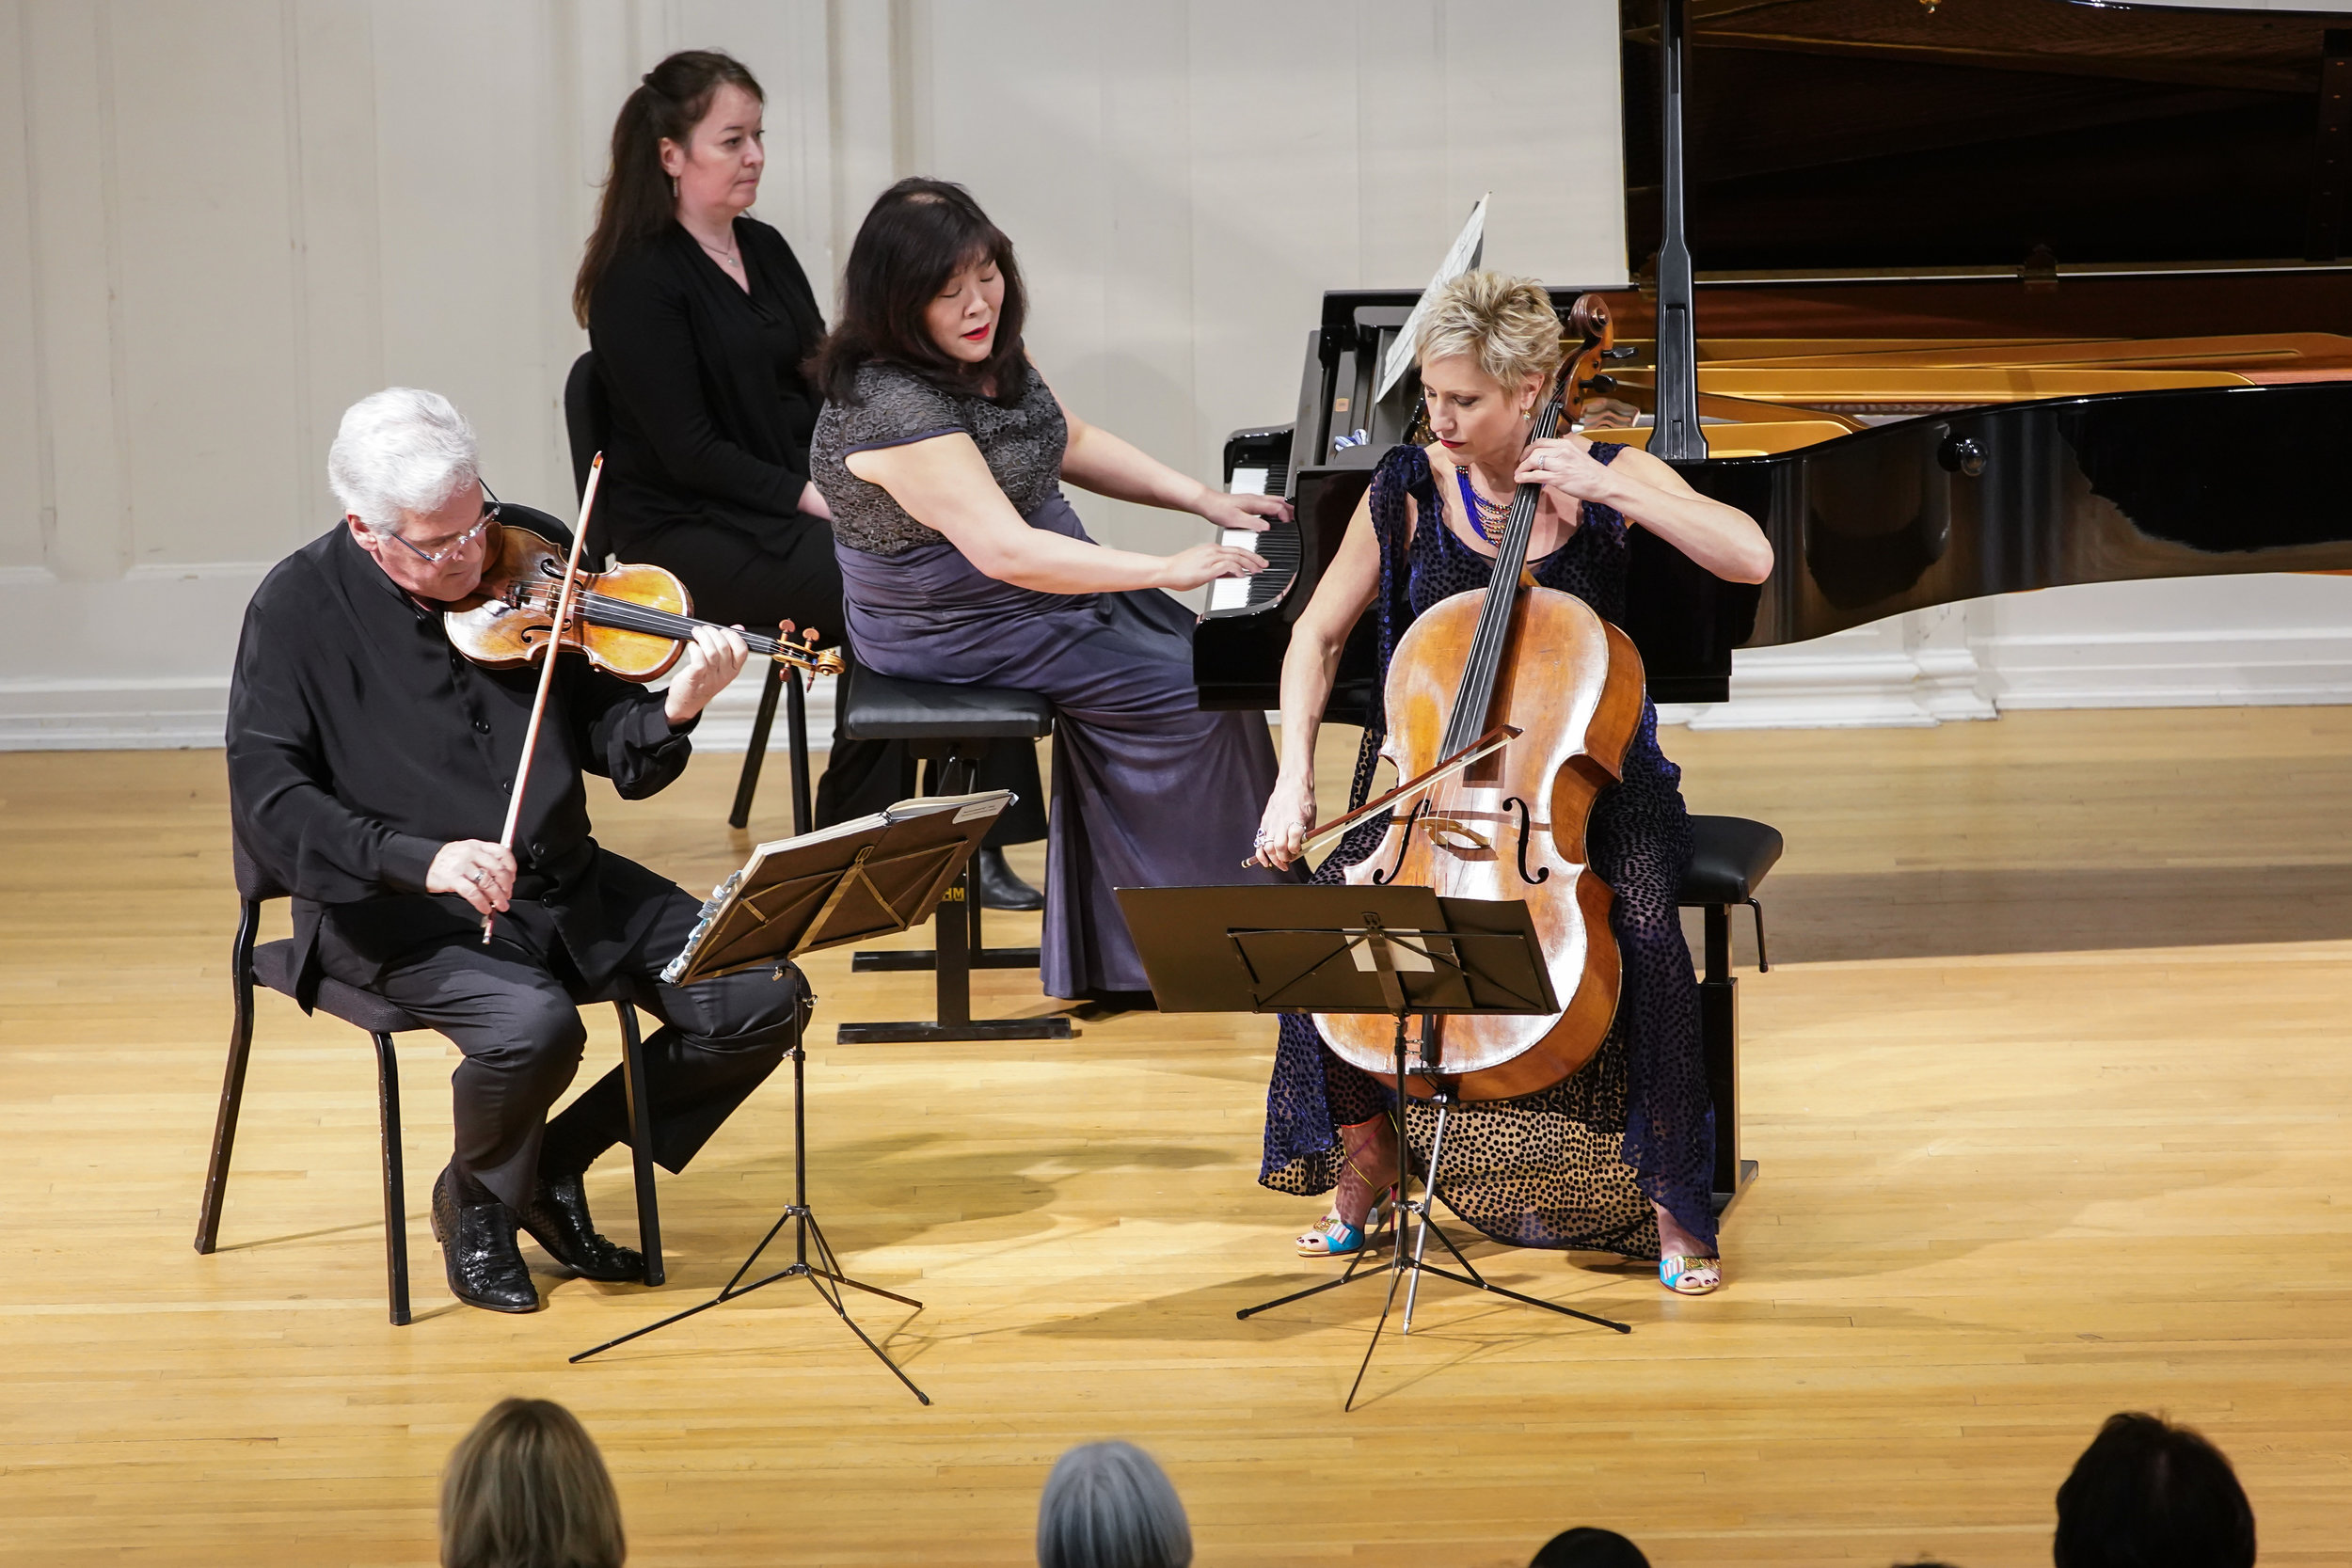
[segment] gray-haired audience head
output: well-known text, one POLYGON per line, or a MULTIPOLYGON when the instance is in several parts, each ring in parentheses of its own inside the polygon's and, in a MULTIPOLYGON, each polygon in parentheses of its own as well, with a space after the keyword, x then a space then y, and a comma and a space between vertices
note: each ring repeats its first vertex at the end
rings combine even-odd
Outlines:
POLYGON ((345 411, 327 459, 328 482, 346 513, 379 535, 396 531, 404 516, 433 513, 478 481, 478 447, 473 428, 445 397, 428 390, 394 387, 365 397, 345 411))
POLYGON ((1049 1477, 1041 1498, 1037 1545, 1039 1568, 1188 1568, 1194 1555, 1188 1523, 1172 1483, 1155 1462, 1141 1449, 1126 1442, 1111 1441, 1079 1446, 1061 1455, 1049 1477))

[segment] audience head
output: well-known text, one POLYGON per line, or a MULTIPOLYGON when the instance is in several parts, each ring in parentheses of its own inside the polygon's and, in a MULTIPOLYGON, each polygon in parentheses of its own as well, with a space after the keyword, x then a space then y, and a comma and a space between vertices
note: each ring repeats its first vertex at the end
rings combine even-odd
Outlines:
POLYGON ((2246 1568, 2257 1560, 2253 1513, 2228 1460, 2201 1434, 2153 1416, 2124 1412, 2109 1418, 2057 1493, 2058 1525, 2052 1556, 2057 1568, 2246 1568))
POLYGON ((345 411, 327 458, 328 482, 342 505, 355 539, 400 586, 430 598, 461 598, 477 585, 487 555, 481 525, 489 515, 480 482, 475 433, 462 415, 437 392, 393 387, 366 397, 345 411))
POLYGON ((764 158, 762 121, 765 92, 748 69, 723 51, 691 50, 673 54, 645 74, 618 112, 612 137, 611 165, 596 226, 583 256, 573 296, 576 319, 585 327, 596 285, 618 253, 663 230, 682 211, 731 219, 755 202, 764 158))
POLYGON ((876 359, 911 368, 947 390, 963 393, 984 390, 1007 407, 1019 403, 1026 385, 1026 358, 1022 338, 1026 301, 1011 243, 960 184, 920 177, 900 181, 879 197, 861 226, 846 264, 838 321, 815 357, 813 377, 834 402, 854 402, 857 371, 876 359))
POLYGON ((1515 459, 1563 356, 1562 325, 1540 280, 1474 270, 1454 279, 1427 295, 1414 342, 1431 430, 1455 452, 1475 459, 1515 459))
POLYGON ((1561 1532, 1545 1544, 1532 1560, 1529 1568, 1649 1568, 1648 1560, 1630 1540, 1613 1531, 1591 1527, 1580 1527, 1561 1532))
POLYGON ((1037 1547, 1039 1568, 1187 1568, 1192 1560, 1192 1542, 1185 1513, 1169 1479, 1148 1454, 1128 1443, 1112 1441, 1086 1445, 1070 1449, 1056 1464, 1041 1497, 1037 1547))
POLYGON ((494 1406, 453 1451, 443 1481, 440 1508, 442 1568, 620 1568, 627 1555, 617 1498, 598 1450, 576 1418, 553 1402, 510 1398, 494 1406))

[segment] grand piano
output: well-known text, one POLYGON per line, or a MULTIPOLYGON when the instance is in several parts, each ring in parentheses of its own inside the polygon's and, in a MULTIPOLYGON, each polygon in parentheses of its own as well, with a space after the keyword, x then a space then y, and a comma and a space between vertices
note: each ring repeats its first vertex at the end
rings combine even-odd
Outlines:
MULTIPOLYGON (((2352 174, 2352 15, 2137 8, 2040 0, 1622 0, 1629 289, 1608 290, 1621 356, 1594 393, 1641 411, 1637 427, 1589 434, 1645 444, 1693 483, 1759 519, 1779 562, 1761 589, 1722 584, 1638 530, 1627 624, 1661 703, 1726 698, 1732 650, 1809 640, 1909 610, 2042 586, 2164 577, 2352 569, 2352 267, 2338 260, 2352 174)), ((1384 451, 1409 435, 1420 389, 1412 375, 1378 398, 1376 372, 1418 295, 1413 290, 1331 291, 1309 334, 1295 413, 1288 422, 1235 432, 1225 449, 1228 483, 1291 498, 1296 524, 1267 542, 1275 568, 1207 613, 1195 640, 1202 706, 1273 708, 1287 636, 1384 451)), ((1367 625, 1344 658, 1329 718, 1359 722, 1374 673, 1367 625)), ((1580 288, 1554 292, 1564 316, 1580 288)))

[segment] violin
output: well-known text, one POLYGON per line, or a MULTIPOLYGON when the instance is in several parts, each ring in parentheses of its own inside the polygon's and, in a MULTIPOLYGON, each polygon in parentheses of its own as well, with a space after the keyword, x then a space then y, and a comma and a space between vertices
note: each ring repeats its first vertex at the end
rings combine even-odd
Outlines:
MULTIPOLYGON (((653 564, 617 564, 605 571, 577 571, 562 647, 584 654, 593 666, 638 685, 659 679, 674 667, 697 628, 710 624, 692 617, 691 594, 672 572, 653 564)), ((521 669, 535 662, 553 640, 554 611, 564 585, 565 556, 554 543, 517 525, 494 525, 484 576, 475 593, 443 614, 451 644, 474 662, 494 669, 521 669)), ((814 629, 802 641, 749 630, 740 634, 753 653, 812 674, 839 674, 845 664, 837 650, 817 651, 814 629)))
MULTIPOLYGON (((1576 1071, 1598 1050, 1614 1018, 1621 988, 1620 958, 1608 918, 1614 895, 1585 861, 1588 816, 1601 790, 1616 781, 1644 710, 1644 670, 1631 640, 1577 597, 1523 580, 1542 486, 1518 485, 1486 589, 1451 596, 1421 614, 1398 642, 1384 687, 1389 730, 1380 753, 1414 786, 1435 772, 1407 811, 1398 810, 1377 849, 1345 873, 1350 884, 1429 885, 1441 896, 1526 901, 1562 1012, 1531 1016, 1424 1016, 1419 1072, 1410 1073, 1406 1092, 1427 1097, 1443 1085, 1464 1100, 1510 1098, 1550 1086, 1576 1071)), ((1566 359, 1534 425, 1533 439, 1553 437, 1608 347, 1609 322, 1603 302, 1588 294, 1570 312, 1585 347, 1566 359)), ((1393 1027, 1386 1016, 1320 1014, 1315 1021, 1335 1054, 1387 1083, 1394 1084, 1393 1027)))

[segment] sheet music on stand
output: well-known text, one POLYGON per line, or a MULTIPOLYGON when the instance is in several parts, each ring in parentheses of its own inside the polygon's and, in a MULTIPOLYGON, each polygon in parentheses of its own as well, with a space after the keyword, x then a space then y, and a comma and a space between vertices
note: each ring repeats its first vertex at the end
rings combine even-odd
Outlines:
POLYGON ((882 812, 756 847, 745 864, 712 892, 682 950, 661 973, 663 982, 675 986, 787 960, 807 952, 905 930, 927 916, 997 817, 1015 799, 1009 790, 902 800, 882 812))

